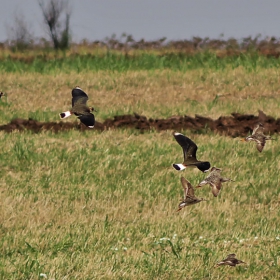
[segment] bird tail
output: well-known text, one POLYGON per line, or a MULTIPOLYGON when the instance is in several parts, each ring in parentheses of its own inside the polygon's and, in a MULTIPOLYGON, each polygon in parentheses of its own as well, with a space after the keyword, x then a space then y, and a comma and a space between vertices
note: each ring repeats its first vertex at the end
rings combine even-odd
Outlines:
POLYGON ((173 167, 178 171, 179 171, 183 170, 187 167, 182 164, 173 164, 173 167))
POLYGON ((67 112, 63 112, 59 114, 61 119, 67 118, 67 117, 71 116, 72 113, 69 111, 65 111, 67 112))

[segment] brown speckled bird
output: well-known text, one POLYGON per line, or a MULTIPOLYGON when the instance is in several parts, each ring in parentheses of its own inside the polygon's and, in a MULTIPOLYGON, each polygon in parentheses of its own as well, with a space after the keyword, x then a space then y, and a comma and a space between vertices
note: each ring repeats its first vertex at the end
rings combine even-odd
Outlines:
POLYGON ((181 182, 184 192, 184 198, 180 201, 182 201, 179 205, 177 212, 179 211, 186 206, 192 205, 198 203, 202 201, 207 201, 203 198, 197 198, 194 193, 194 189, 190 182, 183 177, 181 177, 181 182))
POLYGON ((83 124, 90 128, 93 128, 95 123, 95 118, 93 114, 90 112, 95 111, 93 107, 89 107, 85 104, 87 104, 88 96, 81 88, 77 87, 72 90, 72 107, 69 111, 63 112, 59 114, 61 119, 63 119, 68 117, 74 114, 78 117, 83 124))
POLYGON ((269 136, 267 136, 263 134, 264 128, 262 124, 263 123, 258 123, 254 128, 252 134, 253 135, 248 136, 240 141, 244 141, 247 142, 251 141, 255 141, 256 143, 257 150, 261 153, 265 145, 267 139, 268 140, 274 140, 269 136))
POLYGON ((222 182, 233 181, 233 180, 226 178, 221 177, 220 171, 221 173, 222 169, 214 167, 212 167, 210 171, 210 174, 202 181, 198 184, 197 188, 207 184, 211 184, 210 185, 212 189, 212 192, 215 197, 217 197, 220 191, 222 186, 222 182))
POLYGON ((205 161, 198 161, 196 157, 197 147, 197 145, 190 139, 184 135, 182 134, 177 132, 173 132, 173 135, 175 139, 182 148, 183 149, 184 161, 182 164, 173 164, 173 166, 177 171, 183 170, 188 167, 196 167, 203 172, 207 172, 210 168, 210 163, 205 161))
POLYGON ((216 267, 224 265, 235 266, 242 263, 246 264, 246 263, 242 261, 237 259, 236 256, 236 254, 229 254, 227 257, 227 258, 216 264, 216 267))

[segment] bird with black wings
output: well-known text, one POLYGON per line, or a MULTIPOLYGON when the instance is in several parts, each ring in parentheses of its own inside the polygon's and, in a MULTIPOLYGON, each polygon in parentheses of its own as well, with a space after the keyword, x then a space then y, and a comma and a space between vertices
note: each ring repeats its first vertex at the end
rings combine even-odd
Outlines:
POLYGON ((81 88, 77 87, 75 87, 72 91, 72 107, 69 111, 63 112, 59 114, 61 119, 67 118, 73 114, 77 116, 83 124, 90 128, 93 128, 95 123, 95 118, 93 114, 90 112, 95 111, 93 107, 89 107, 87 106, 88 96, 81 88))
POLYGON ((196 159, 197 146, 193 141, 184 135, 180 133, 176 132, 172 132, 175 139, 182 148, 183 149, 184 161, 182 164, 173 164, 173 166, 177 171, 183 170, 188 167, 196 167, 203 172, 207 172, 210 168, 211 164, 207 161, 200 161, 196 159))

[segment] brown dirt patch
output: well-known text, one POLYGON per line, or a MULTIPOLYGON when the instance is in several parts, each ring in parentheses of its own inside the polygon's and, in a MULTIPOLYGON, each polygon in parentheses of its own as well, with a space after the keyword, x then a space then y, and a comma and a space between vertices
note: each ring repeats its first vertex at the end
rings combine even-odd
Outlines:
MULTIPOLYGON (((139 130, 142 132, 153 129, 158 131, 163 130, 175 130, 179 131, 184 129, 188 129, 194 132, 201 133, 205 133, 210 130, 221 134, 233 137, 244 136, 251 132, 256 123, 262 122, 265 128, 265 133, 269 134, 280 133, 280 120, 266 115, 260 110, 258 116, 235 113, 232 113, 231 116, 222 116, 215 120, 205 117, 197 115, 195 117, 185 116, 172 116, 166 119, 153 119, 142 116, 135 113, 132 115, 122 115, 116 116, 112 119, 107 119, 102 123, 96 121, 95 128, 97 130, 102 130, 122 128, 130 128, 139 130)), ((75 122, 41 122, 34 120, 14 119, 8 124, 0 126, 0 131, 10 132, 15 131, 24 131, 28 130, 37 133, 44 131, 52 131, 56 133, 72 129, 83 130, 81 131, 88 130, 88 128, 75 122)))

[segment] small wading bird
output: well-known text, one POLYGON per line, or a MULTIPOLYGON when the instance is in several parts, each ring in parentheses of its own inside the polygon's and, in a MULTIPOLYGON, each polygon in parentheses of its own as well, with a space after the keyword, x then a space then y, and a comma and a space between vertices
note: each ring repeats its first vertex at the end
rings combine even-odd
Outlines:
POLYGON ((87 104, 88 96, 81 88, 77 87, 72 90, 72 107, 69 111, 63 112, 59 114, 61 119, 67 118, 73 114, 75 114, 80 120, 83 124, 90 128, 93 128, 95 123, 95 118, 93 114, 90 112, 95 111, 93 107, 88 107, 87 104))
POLYGON ((214 167, 212 167, 210 171, 210 173, 203 181, 202 180, 196 188, 204 186, 202 185, 210 184, 211 188, 212 188, 212 192, 215 197, 217 197, 220 191, 222 186, 222 182, 233 181, 233 180, 226 178, 222 178, 220 173, 222 170, 222 169, 214 167))
POLYGON ((229 254, 227 257, 227 258, 216 264, 216 267, 224 265, 235 266, 242 263, 246 264, 246 263, 240 260, 236 259, 236 254, 229 254))
POLYGON ((273 140, 270 136, 266 136, 263 134, 264 128, 262 124, 260 123, 258 123, 254 128, 252 134, 252 135, 246 137, 246 138, 240 140, 243 141, 247 142, 251 141, 255 141, 256 143, 256 147, 259 152, 263 152, 262 151, 265 145, 267 139, 268 140, 273 140))
POLYGON ((179 205, 179 206, 176 212, 180 211, 180 210, 186 206, 192 205, 198 203, 202 201, 207 201, 203 198, 197 198, 194 193, 194 189, 190 182, 183 177, 181 177, 181 182, 183 187, 184 193, 184 198, 180 201, 182 201, 179 205))
POLYGON ((207 172, 208 171, 210 167, 210 163, 205 161, 198 161, 196 158, 197 145, 190 139, 182 134, 181 133, 173 132, 173 135, 175 139, 183 149, 184 161, 182 164, 173 164, 173 166, 177 171, 183 170, 188 167, 196 167, 203 172, 207 172))

